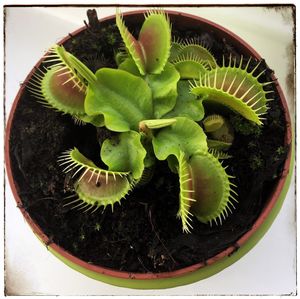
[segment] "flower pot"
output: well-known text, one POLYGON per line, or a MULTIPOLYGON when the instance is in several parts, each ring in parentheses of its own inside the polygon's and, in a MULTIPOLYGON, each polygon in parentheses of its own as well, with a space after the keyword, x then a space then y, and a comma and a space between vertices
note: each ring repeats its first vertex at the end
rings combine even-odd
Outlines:
MULTIPOLYGON (((16 98, 9 119, 6 134, 6 144, 5 153, 6 167, 11 187, 17 203, 18 207, 36 235, 47 247, 51 252, 69 266, 88 276, 111 284, 133 288, 140 288, 144 289, 155 288, 164 288, 177 286, 187 284, 208 277, 220 271, 239 259, 253 247, 265 233, 272 223, 280 209, 289 185, 292 173, 290 170, 293 162, 291 121, 284 96, 279 85, 276 85, 285 114, 286 127, 285 138, 285 145, 289 146, 289 150, 283 168, 281 176, 278 180, 264 206, 260 214, 250 229, 246 232, 235 242, 235 246, 229 246, 214 256, 204 261, 171 272, 153 273, 134 273, 115 270, 100 266, 92 265, 71 254, 63 248, 53 242, 50 236, 41 229, 38 223, 31 218, 23 205, 22 194, 18 194, 20 189, 15 180, 16 173, 11 162, 12 161, 10 149, 11 145, 10 140, 11 132, 15 119, 14 113, 19 103, 19 100, 25 91, 26 82, 30 80, 35 70, 34 68, 27 77, 16 98)), ((241 53, 260 59, 259 54, 237 36, 222 27, 201 18, 180 13, 172 12, 168 12, 172 23, 176 23, 179 27, 188 29, 200 27, 205 31, 213 30, 216 35, 226 39, 241 53)), ((142 21, 143 15, 140 11, 126 14, 125 21, 133 20, 138 23, 142 21)), ((114 17, 112 17, 101 20, 102 24, 110 23, 114 23, 114 17)), ((82 28, 71 34, 74 37, 86 28, 82 28)), ((68 37, 59 42, 63 44, 71 38, 68 37)), ((40 65, 41 61, 36 64, 36 68, 40 65)))

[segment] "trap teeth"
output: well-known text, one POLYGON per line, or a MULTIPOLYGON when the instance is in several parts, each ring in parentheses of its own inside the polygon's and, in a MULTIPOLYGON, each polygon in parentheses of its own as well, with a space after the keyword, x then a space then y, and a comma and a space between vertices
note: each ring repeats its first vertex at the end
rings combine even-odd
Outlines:
POLYGON ((99 168, 91 161, 81 154, 75 147, 74 149, 65 151, 58 159, 61 167, 64 167, 63 171, 66 173, 71 173, 73 179, 79 175, 81 176, 75 181, 75 195, 72 195, 65 198, 71 200, 63 206, 72 206, 71 209, 76 209, 81 211, 94 213, 100 207, 105 207, 108 205, 113 205, 123 199, 133 187, 134 183, 130 181, 129 172, 115 172, 106 170, 99 168))

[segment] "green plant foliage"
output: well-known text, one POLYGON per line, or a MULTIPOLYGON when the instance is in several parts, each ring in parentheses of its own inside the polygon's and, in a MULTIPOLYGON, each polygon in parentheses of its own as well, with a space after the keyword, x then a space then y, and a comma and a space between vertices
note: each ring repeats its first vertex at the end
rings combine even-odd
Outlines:
POLYGON ((65 50, 63 46, 56 45, 50 49, 49 54, 45 56, 47 63, 54 62, 53 67, 60 67, 60 70, 64 70, 68 74, 70 74, 72 79, 68 80, 75 82, 73 83, 79 86, 86 86, 94 83, 96 79, 94 74, 86 66, 86 65, 79 60, 73 55, 65 50))
POLYGON ((179 202, 179 209, 177 215, 182 221, 182 228, 183 232, 189 233, 192 226, 191 221, 192 223, 192 218, 193 214, 190 211, 191 205, 197 200, 193 198, 195 193, 193 183, 191 176, 191 170, 187 162, 185 154, 181 151, 180 151, 178 167, 178 171, 180 187, 179 202))
POLYGON ((105 208, 109 204, 113 210, 114 203, 119 203, 121 199, 125 197, 131 189, 132 187, 129 181, 126 177, 115 176, 115 178, 110 174, 107 178, 104 174, 100 174, 99 177, 95 175, 89 170, 81 179, 75 183, 75 192, 77 193, 80 203, 75 206, 76 208, 85 209, 85 212, 89 211, 93 209, 93 212, 101 207, 105 208))
POLYGON ((159 74, 162 72, 169 57, 171 44, 171 26, 167 15, 161 10, 153 10, 146 13, 146 17, 140 32, 139 35, 139 42, 142 44, 146 59, 146 72, 150 74, 159 74))
POLYGON ((77 116, 85 114, 84 106, 85 94, 83 85, 80 86, 75 84, 71 79, 71 74, 65 74, 63 70, 56 66, 40 74, 36 74, 34 79, 30 83, 29 88, 34 95, 45 105, 66 113, 77 115, 77 116))
POLYGON ((141 143, 141 135, 133 130, 128 132, 123 132, 118 135, 111 138, 105 140, 102 145, 101 152, 101 158, 104 163, 108 166, 110 171, 117 171, 130 172, 134 180, 139 180, 143 174, 144 168, 144 159, 146 155, 146 151, 141 143))
POLYGON ((193 214, 200 222, 212 224, 213 221, 218 222, 221 224, 231 210, 230 205, 234 208, 234 205, 232 201, 236 201, 234 195, 236 194, 231 187, 233 185, 229 180, 230 176, 227 175, 221 164, 215 156, 205 151, 199 150, 187 160, 186 156, 182 151, 180 152, 178 169, 180 181, 180 205, 178 213, 182 221, 182 227, 184 232, 190 232, 192 217, 193 214))
MULTIPOLYGON (((212 154, 215 157, 220 160, 229 159, 233 157, 227 153, 220 150, 214 149, 216 148, 210 148, 210 146, 208 152, 212 154)), ((227 148, 226 148, 223 150, 227 150, 227 148)), ((209 147, 209 143, 208 141, 208 145, 209 147)))
POLYGON ((139 70, 136 65, 133 59, 129 57, 127 58, 126 58, 119 64, 118 69, 126 71, 136 76, 140 76, 140 74, 139 70))
POLYGON ((181 49, 182 49, 183 45, 182 41, 179 39, 174 39, 171 44, 169 59, 170 63, 171 62, 177 58, 181 49))
POLYGON ((140 31, 138 40, 135 39, 126 27, 119 13, 116 16, 116 23, 128 51, 132 57, 142 75, 149 74, 160 74, 163 70, 170 54, 171 42, 171 27, 168 18, 164 12, 159 10, 153 10, 146 13, 144 22, 140 31))
POLYGON ((154 111, 154 118, 161 118, 165 114, 172 110, 176 104, 177 94, 177 84, 180 78, 180 76, 173 65, 167 62, 163 71, 158 75, 147 75, 145 79, 152 91, 152 95, 154 111))
POLYGON ((92 161, 88 159, 79 152, 75 147, 74 149, 64 152, 60 157, 58 161, 60 165, 64 167, 63 171, 66 173, 72 173, 72 177, 80 176, 75 182, 74 186, 76 194, 74 200, 74 196, 68 197, 72 200, 65 205, 72 205, 72 208, 85 209, 85 211, 96 210, 101 207, 105 207, 110 204, 113 209, 113 205, 127 195, 130 190, 132 189, 133 185, 129 172, 123 172, 117 171, 117 172, 105 170, 97 167, 92 161))
MULTIPOLYGON (((245 135, 260 133, 264 114, 268 111, 265 86, 271 82, 261 83, 261 73, 254 76, 257 66, 249 72, 250 59, 244 68, 242 58, 238 66, 230 57, 229 65, 219 67, 211 51, 197 40, 174 40, 171 44, 171 27, 168 16, 162 10, 154 10, 145 14, 145 19, 137 39, 128 31, 119 12, 116 15, 116 23, 124 43, 124 48, 114 49, 115 57, 118 69, 102 67, 93 73, 73 55, 60 46, 54 46, 45 57, 48 67, 44 70, 36 73, 28 88, 42 104, 71 115, 77 124, 91 123, 95 126, 105 126, 110 137, 102 142, 100 155, 101 161, 108 169, 98 168, 96 164, 84 156, 75 148, 64 153, 59 159, 59 163, 74 181, 74 194, 69 197, 68 207, 94 212, 101 207, 114 206, 134 188, 150 183, 157 160, 167 160, 170 170, 178 175, 180 191, 178 195, 179 207, 177 215, 181 220, 183 232, 191 232, 193 220, 198 220, 204 223, 221 223, 232 210, 237 194, 233 189, 234 185, 222 164, 224 159, 234 158, 227 152, 234 139, 234 132, 245 135), (228 107, 236 113, 229 121, 222 115, 205 115, 205 101, 228 107)), ((260 155, 257 152, 249 158, 249 167, 255 170, 263 167, 260 155)))
POLYGON ((147 131, 155 129, 158 129, 163 128, 169 126, 173 124, 177 121, 175 118, 170 118, 172 119, 160 119, 144 120, 141 122, 140 123, 139 127, 141 132, 143 132, 147 134, 147 131))
POLYGON ((179 51, 179 55, 187 56, 193 56, 198 58, 209 63, 211 69, 217 67, 217 63, 213 55, 208 48, 203 45, 202 45, 200 41, 195 39, 188 39, 183 42, 183 46, 180 52, 179 51))
POLYGON ((142 46, 134 37, 128 30, 118 10, 117 9, 116 18, 116 24, 120 32, 120 34, 125 44, 127 50, 135 62, 137 67, 139 70, 140 74, 145 75, 146 71, 145 68, 145 59, 143 51, 142 46))
POLYGON ((229 149, 232 144, 231 142, 226 142, 218 140, 211 139, 207 139, 207 144, 209 148, 214 150, 221 151, 225 151, 229 149))
POLYGON ((282 146, 279 146, 276 150, 276 154, 280 156, 281 155, 286 153, 286 149, 282 146))
POLYGON ((200 73, 201 74, 205 74, 204 73, 211 68, 208 62, 204 60, 199 59, 197 56, 178 56, 177 58, 172 61, 172 62, 177 70, 180 74, 180 78, 183 79, 194 79, 199 78, 200 73))
MULTIPOLYGON (((231 145, 233 141, 234 137, 234 132, 233 128, 228 120, 224 117, 220 115, 214 114, 206 117, 203 121, 204 130, 206 131, 210 140, 213 140, 222 142, 219 146, 225 143, 226 144, 231 145)), ((225 150, 225 146, 221 149, 225 150)), ((215 143, 216 146, 219 143, 215 143)))
POLYGON ((203 119, 204 115, 204 108, 202 102, 193 94, 189 92, 189 82, 186 80, 180 80, 177 85, 177 89, 178 95, 176 102, 176 104, 172 111, 171 111, 162 117, 164 117, 168 118, 173 117, 180 116, 189 118, 195 121, 199 121, 203 119))
POLYGON ((78 115, 80 116, 73 115, 73 116, 75 123, 81 124, 90 123, 97 127, 101 127, 104 126, 104 120, 103 115, 98 115, 90 116, 86 114, 82 115, 78 115))
POLYGON ((188 57, 193 58, 196 60, 202 61, 207 63, 210 67, 210 69, 214 68, 218 65, 217 64, 214 58, 210 52, 205 48, 200 45, 194 44, 189 44, 182 48, 182 49, 179 54, 179 56, 181 55, 184 57, 188 57))
POLYGON ((226 174, 226 172, 219 161, 210 153, 204 151, 200 151, 191 157, 189 164, 191 171, 191 176, 193 184, 194 196, 196 200, 191 207, 191 212, 197 217, 199 221, 206 223, 212 223, 212 221, 219 222, 221 225, 223 220, 228 216, 228 212, 231 212, 231 207, 234 208, 234 202, 238 202, 235 197, 236 193, 232 190, 231 186, 236 186, 229 181, 230 176, 226 174))
POLYGON ((44 71, 37 72, 29 84, 28 88, 35 97, 45 106, 56 109, 56 110, 73 115, 75 120, 83 123, 88 122, 96 126, 100 126, 103 125, 103 121, 98 117, 90 117, 86 115, 84 108, 85 95, 87 86, 94 83, 96 78, 92 72, 81 62, 74 56, 66 51, 63 46, 57 45, 50 49, 48 54, 45 57, 47 63, 54 63, 48 68, 44 68, 44 71))
POLYGON ((262 73, 261 73, 255 77, 253 74, 256 69, 255 67, 251 72, 248 72, 248 64, 243 70, 242 65, 242 58, 239 66, 231 66, 231 61, 228 66, 217 68, 200 75, 200 79, 191 84, 191 92, 202 97, 203 101, 212 101, 227 106, 247 119, 254 122, 259 125, 262 125, 262 116, 266 114, 268 108, 267 103, 268 101, 266 97, 267 92, 262 88, 269 83, 260 83, 258 79, 262 73))
POLYGON ((141 120, 151 118, 153 113, 152 108, 151 91, 146 82, 141 78, 133 75, 125 71, 106 68, 102 68, 96 72, 97 84, 89 89, 88 90, 85 102, 85 110, 88 115, 94 115, 103 114, 105 126, 110 130, 118 132, 124 132, 132 130, 138 130, 138 125, 141 120))
POLYGON ((176 122, 170 126, 163 128, 154 136, 152 141, 153 145, 154 152, 158 160, 166 160, 168 156, 173 155, 179 160, 180 156, 180 152, 182 152, 188 157, 199 150, 207 151, 206 135, 198 124, 188 118, 182 117, 178 117, 176 122))
POLYGON ((220 115, 214 114, 206 117, 203 121, 204 130, 209 133, 212 132, 213 132, 221 128, 223 125, 225 121, 225 119, 220 115))
POLYGON ((190 40, 174 42, 172 44, 171 50, 171 54, 169 59, 174 65, 179 72, 182 79, 199 79, 199 74, 203 74, 207 71, 217 67, 216 61, 211 52, 197 41, 191 38, 190 40))
POLYGON ((230 123, 225 119, 224 124, 218 129, 210 133, 210 137, 211 137, 216 140, 222 141, 228 143, 232 143, 234 138, 234 132, 232 127, 230 123))
MULTIPOLYGON (((154 118, 161 118, 165 114, 172 110, 176 104, 177 94, 177 84, 180 78, 179 74, 175 67, 171 64, 167 63, 163 71, 159 74, 145 74, 144 78, 150 88, 152 92, 152 96, 154 113, 154 118)), ((119 65, 119 69, 126 71, 136 76, 140 76, 139 71, 133 59, 131 58, 127 58, 119 65)))
POLYGON ((140 179, 139 180, 136 185, 136 187, 140 187, 148 184, 151 180, 154 174, 154 171, 155 167, 153 166, 149 167, 145 167, 145 168, 140 179))
MULTIPOLYGON (((114 56, 116 64, 119 66, 121 66, 119 65, 127 59, 125 58, 129 58, 128 56, 128 52, 127 54, 126 50, 122 50, 120 49, 116 54, 115 52, 115 56, 114 56)), ((138 73, 139 75, 139 70, 138 73)))

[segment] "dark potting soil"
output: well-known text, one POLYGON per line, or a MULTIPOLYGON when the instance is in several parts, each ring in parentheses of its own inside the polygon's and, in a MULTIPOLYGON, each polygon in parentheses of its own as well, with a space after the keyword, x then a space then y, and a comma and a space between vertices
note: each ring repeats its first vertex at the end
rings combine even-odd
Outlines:
MULTIPOLYGON (((56 160, 62 152, 75 146, 85 155, 97 163, 100 157, 99 136, 102 141, 110 135, 106 129, 96 130, 92 125, 76 126, 71 117, 44 107, 25 89, 20 100, 13 120, 9 147, 13 173, 24 208, 50 239, 76 256, 90 263, 124 271, 137 272, 159 272, 175 270, 199 262, 203 262, 236 242, 239 237, 251 228, 265 204, 265 202, 281 174, 282 165, 285 159, 288 149, 284 147, 285 121, 278 93, 269 94, 274 100, 269 103, 270 109, 261 129, 229 111, 227 115, 236 129, 234 142, 229 153, 234 157, 224 162, 229 165, 228 173, 235 176, 234 183, 238 186, 239 202, 233 212, 222 225, 205 225, 193 219, 193 229, 191 234, 182 233, 181 222, 177 219, 179 186, 177 175, 170 172, 165 162, 157 162, 151 182, 141 188, 136 188, 126 199, 122 199, 121 205, 115 205, 113 214, 110 208, 91 214, 82 212, 64 205, 72 187, 70 177, 64 175, 56 160)), ((96 23, 76 37, 72 37, 65 43, 65 47, 83 61, 94 71, 102 66, 115 67, 113 51, 120 46, 121 40, 115 25, 104 26, 96 23)), ((240 53, 224 39, 218 39, 213 32, 191 31, 182 32, 173 23, 173 33, 178 37, 189 37, 198 38, 206 43, 211 49, 220 64, 224 55, 228 59, 230 53, 239 60, 240 53)), ((271 80, 272 71, 268 69, 262 79, 267 82, 271 80)), ((266 66, 264 60, 256 72, 261 72, 266 66)), ((208 111, 215 108, 207 107, 208 111)), ((251 63, 253 68, 257 63, 251 63)))

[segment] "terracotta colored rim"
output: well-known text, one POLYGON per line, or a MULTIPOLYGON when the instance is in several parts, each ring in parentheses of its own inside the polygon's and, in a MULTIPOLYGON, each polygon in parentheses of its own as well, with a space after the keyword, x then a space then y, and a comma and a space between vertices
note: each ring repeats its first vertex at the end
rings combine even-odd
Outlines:
MULTIPOLYGON (((285 183, 289 170, 292 154, 292 136, 291 121, 285 97, 280 86, 276 83, 277 90, 279 94, 283 108, 287 127, 285 135, 285 144, 291 146, 283 168, 283 173, 278 183, 272 193, 268 202, 258 218, 250 230, 237 240, 236 246, 231 246, 220 253, 209 259, 204 263, 199 263, 172 272, 156 273, 133 273, 118 271, 103 267, 89 264, 72 255, 51 241, 34 221, 22 206, 22 201, 18 194, 18 188, 13 179, 9 149, 9 141, 11 128, 15 111, 19 100, 27 84, 23 84, 19 91, 13 104, 7 124, 5 140, 5 159, 7 174, 13 194, 18 206, 26 220, 34 232, 43 243, 48 246, 64 258, 81 267, 94 272, 118 278, 129 279, 147 280, 178 277, 195 271, 204 267, 204 266, 211 265, 229 256, 236 251, 237 247, 241 247, 251 238, 266 219, 275 205, 280 195, 285 183)), ((230 42, 244 53, 261 60, 261 56, 250 46, 244 41, 236 35, 223 27, 208 20, 189 14, 171 11, 167 11, 172 23, 173 21, 181 23, 186 27, 186 22, 194 24, 199 27, 213 29, 216 34, 222 34, 222 36, 230 40, 230 42)), ((135 11, 123 14, 125 21, 130 21, 130 18, 134 16, 134 20, 138 21, 142 20, 144 11, 135 11)), ((34 73, 36 68, 40 65, 43 59, 41 59, 32 70, 26 78, 25 83, 29 80, 34 73)), ((102 22, 106 22, 110 23, 114 22, 114 15, 100 20, 102 22)), ((70 34, 73 36, 78 34, 87 28, 83 27, 70 34)), ((60 41, 61 45, 71 38, 67 37, 60 41)), ((275 76, 273 81, 277 82, 275 76)))

